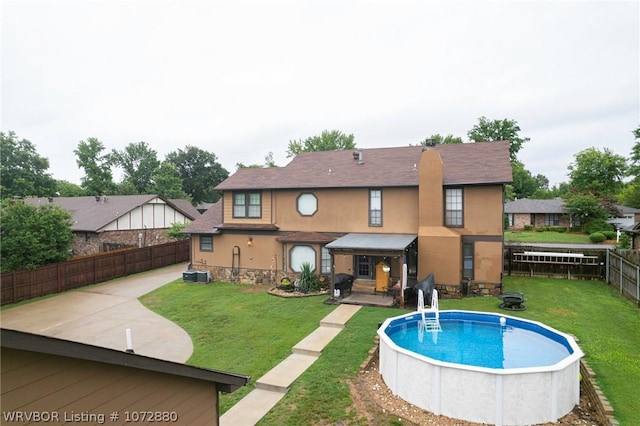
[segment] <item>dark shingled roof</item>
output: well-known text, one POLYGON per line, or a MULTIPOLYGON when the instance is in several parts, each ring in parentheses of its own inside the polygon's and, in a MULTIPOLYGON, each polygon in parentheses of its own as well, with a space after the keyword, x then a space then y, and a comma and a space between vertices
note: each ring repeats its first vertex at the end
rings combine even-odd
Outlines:
MULTIPOLYGON (((215 188, 220 190, 322 188, 418 186, 418 168, 424 146, 410 146, 406 147, 378 148, 362 149, 362 165, 354 156, 355 150, 309 152, 299 153, 286 167, 266 168, 244 168, 239 170, 215 188)), ((444 165, 444 185, 498 184, 512 182, 512 173, 509 152, 509 141, 454 144, 441 144, 434 147, 440 154, 444 165)))
POLYGON ((222 202, 218 201, 210 206, 204 213, 182 230, 182 233, 196 234, 203 233, 218 233, 218 227, 222 225, 223 220, 222 207, 222 202))
POLYGON ((569 210, 564 207, 564 200, 560 198, 550 199, 530 199, 525 198, 516 200, 505 203, 505 207, 504 209, 505 213, 526 213, 555 214, 564 214, 569 213, 569 210))
MULTIPOLYGON (((71 212, 73 219, 72 230, 77 232, 82 231, 100 232, 101 229, 120 217, 137 208, 157 198, 162 198, 156 194, 152 195, 133 195, 97 197, 93 196, 71 197, 53 197, 50 202, 48 198, 27 198, 23 202, 36 206, 44 205, 50 203, 58 206, 65 210, 71 212)), ((196 218, 191 210, 187 211, 182 210, 181 207, 167 200, 164 200, 172 207, 192 220, 196 218)))

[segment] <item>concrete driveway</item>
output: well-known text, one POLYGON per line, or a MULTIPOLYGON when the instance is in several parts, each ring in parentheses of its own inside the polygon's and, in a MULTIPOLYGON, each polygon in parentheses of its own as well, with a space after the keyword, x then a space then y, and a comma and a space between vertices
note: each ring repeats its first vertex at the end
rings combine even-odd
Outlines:
POLYGON ((0 314, 0 321, 3 328, 39 334, 119 350, 127 350, 126 329, 131 328, 132 344, 135 353, 155 358, 184 363, 193 353, 193 345, 190 337, 184 330, 172 322, 144 307, 137 298, 182 276, 182 272, 187 269, 187 264, 183 263, 60 294, 46 299, 3 310, 0 314))

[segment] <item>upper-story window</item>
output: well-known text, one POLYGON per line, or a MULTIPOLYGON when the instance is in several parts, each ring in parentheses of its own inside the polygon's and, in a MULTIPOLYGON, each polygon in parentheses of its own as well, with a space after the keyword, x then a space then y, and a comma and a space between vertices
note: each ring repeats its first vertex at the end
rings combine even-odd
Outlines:
POLYGON ((371 189, 369 192, 369 226, 382 226, 382 191, 379 189, 371 189))
POLYGON ((233 218, 261 218, 261 192, 237 192, 233 194, 233 218))
POLYGON ((297 209, 301 216, 311 216, 315 214, 317 210, 318 205, 318 201, 315 195, 311 193, 303 193, 298 196, 297 201, 297 209))
POLYGON ((454 227, 463 226, 463 192, 462 188, 450 188, 445 190, 445 225, 454 227))

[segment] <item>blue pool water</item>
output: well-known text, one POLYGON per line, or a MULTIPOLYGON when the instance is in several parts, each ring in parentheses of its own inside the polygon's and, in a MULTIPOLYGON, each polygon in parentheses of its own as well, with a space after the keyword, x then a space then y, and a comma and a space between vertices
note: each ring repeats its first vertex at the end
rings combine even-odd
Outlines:
POLYGON ((473 366, 500 369, 539 367, 553 365, 564 359, 573 352, 570 346, 564 337, 538 325, 507 317, 505 325, 500 325, 500 315, 452 312, 440 312, 441 332, 420 330, 418 324, 420 315, 392 321, 385 331, 395 344, 403 348, 436 360, 473 366))

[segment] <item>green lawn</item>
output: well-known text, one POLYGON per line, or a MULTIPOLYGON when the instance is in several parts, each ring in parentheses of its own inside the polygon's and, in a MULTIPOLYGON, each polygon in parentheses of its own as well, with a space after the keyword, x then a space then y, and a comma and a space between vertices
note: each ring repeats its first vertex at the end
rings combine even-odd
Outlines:
POLYGON ((532 231, 531 232, 525 231, 504 231, 504 242, 511 242, 534 243, 558 243, 581 244, 591 244, 588 235, 580 233, 570 232, 560 232, 546 231, 542 232, 532 231))
MULTIPOLYGON (((185 284, 177 280, 140 299, 145 305, 182 326, 193 337, 195 350, 189 364, 250 375, 253 382, 290 354, 293 346, 318 326, 320 320, 334 308, 323 304, 325 297, 283 299, 266 294, 266 287, 217 283, 210 285, 185 284)), ((613 406, 620 424, 631 424, 640 417, 640 402, 637 396, 637 384, 640 380, 640 310, 631 302, 623 298, 613 289, 598 281, 572 281, 553 279, 505 277, 505 291, 523 291, 527 298, 527 310, 510 314, 543 322, 562 331, 576 335, 589 363, 597 375, 598 383, 613 406)), ((401 310, 364 307, 350 320, 347 326, 325 349, 322 355, 294 384, 283 400, 261 420, 260 425, 337 424, 364 424, 349 409, 351 402, 347 380, 354 376, 373 345, 377 324, 388 317, 402 314, 401 310)), ((498 307, 499 299, 474 297, 460 300, 441 300, 439 308, 503 312, 498 307)), ((225 411, 252 389, 251 385, 221 398, 221 412, 225 411)))

